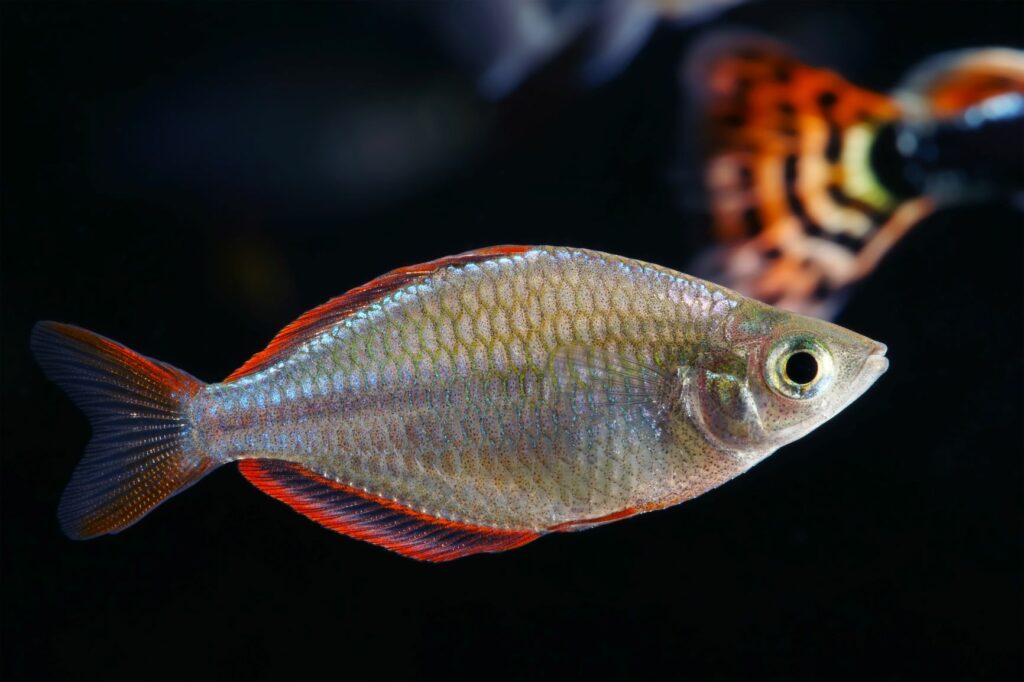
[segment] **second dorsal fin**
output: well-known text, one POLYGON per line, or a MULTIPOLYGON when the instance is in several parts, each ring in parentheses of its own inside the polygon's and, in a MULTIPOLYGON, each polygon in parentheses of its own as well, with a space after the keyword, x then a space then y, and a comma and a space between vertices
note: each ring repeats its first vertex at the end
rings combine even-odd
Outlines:
POLYGON ((398 268, 376 278, 365 284, 310 310, 280 331, 271 341, 265 349, 257 353, 224 381, 229 382, 262 370, 275 363, 280 357, 361 308, 418 279, 449 266, 460 266, 502 256, 522 253, 534 247, 508 245, 484 248, 415 265, 398 268))

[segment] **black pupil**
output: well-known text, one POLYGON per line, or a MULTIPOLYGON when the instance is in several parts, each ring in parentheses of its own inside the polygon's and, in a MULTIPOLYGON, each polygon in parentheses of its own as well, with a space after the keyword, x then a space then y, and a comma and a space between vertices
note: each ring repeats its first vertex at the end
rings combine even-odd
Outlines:
POLYGON ((816 360, 810 353, 804 352, 796 352, 787 359, 786 364, 785 371, 788 378, 795 383, 800 384, 807 384, 814 380, 818 372, 818 365, 816 360))

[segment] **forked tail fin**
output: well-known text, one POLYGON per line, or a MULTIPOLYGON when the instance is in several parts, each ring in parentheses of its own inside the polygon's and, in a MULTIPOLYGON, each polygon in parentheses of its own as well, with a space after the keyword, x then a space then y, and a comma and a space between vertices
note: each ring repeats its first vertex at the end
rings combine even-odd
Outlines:
POLYGON ((927 198, 891 178, 880 152, 896 147, 889 139, 904 112, 892 97, 857 87, 834 72, 801 62, 779 43, 754 33, 725 33, 704 38, 691 52, 684 78, 703 125, 706 160, 705 176, 717 250, 691 266, 690 272, 783 308, 817 316, 828 316, 838 308, 848 287, 870 272, 890 245, 932 209, 927 198))
POLYGON ((219 464, 195 445, 184 410, 192 397, 205 384, 178 369, 143 356, 101 336, 77 327, 53 322, 37 322, 31 334, 31 349, 47 377, 63 388, 89 419, 94 433, 59 502, 58 517, 64 533, 75 540, 116 533, 136 522, 165 500, 192 485, 219 464))

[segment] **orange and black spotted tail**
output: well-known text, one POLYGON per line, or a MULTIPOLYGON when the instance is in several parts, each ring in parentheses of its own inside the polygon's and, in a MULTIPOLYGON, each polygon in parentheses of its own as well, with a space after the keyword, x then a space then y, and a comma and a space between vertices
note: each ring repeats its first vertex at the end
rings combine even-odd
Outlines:
POLYGON ((906 198, 876 176, 872 156, 876 140, 902 116, 899 104, 890 97, 857 87, 830 70, 812 67, 795 58, 781 44, 758 35, 733 33, 706 38, 689 57, 687 83, 705 127, 706 183, 719 253, 703 260, 703 275, 752 296, 800 312, 816 313, 814 301, 823 302, 851 282, 851 276, 863 268, 862 255, 883 229, 906 198))
POLYGON ((789 54, 784 47, 769 39, 745 34, 729 34, 704 41, 693 54, 690 75, 703 110, 708 142, 707 181, 711 194, 718 238, 725 240, 748 238, 786 221, 797 223, 809 234, 837 240, 857 240, 870 229, 871 218, 891 205, 886 196, 872 196, 867 178, 858 176, 868 164, 869 145, 881 127, 899 118, 900 107, 889 97, 856 87, 832 71, 809 66, 789 54))
POLYGON ((89 418, 94 434, 60 501, 58 517, 65 534, 76 540, 117 532, 133 524, 166 499, 192 485, 219 464, 194 446, 184 411, 193 395, 205 385, 182 371, 136 353, 108 339, 78 327, 52 322, 39 322, 31 334, 31 349, 47 377, 63 388, 89 418))

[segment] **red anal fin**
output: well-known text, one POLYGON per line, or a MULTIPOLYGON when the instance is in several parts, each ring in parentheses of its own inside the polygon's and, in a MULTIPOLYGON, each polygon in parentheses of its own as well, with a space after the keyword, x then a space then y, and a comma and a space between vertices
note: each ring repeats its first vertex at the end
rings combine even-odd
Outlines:
POLYGON ((585 519, 570 521, 558 524, 548 529, 553 532, 569 532, 585 530, 633 516, 644 510, 637 508, 628 508, 623 510, 594 518, 585 519))
POLYGON ((529 531, 511 531, 459 523, 431 516, 325 478, 297 464, 275 460, 244 460, 239 463, 240 470, 247 479, 261 490, 331 530, 384 547, 410 558, 434 562, 446 561, 482 552, 499 552, 515 548, 535 540, 540 534, 529 531))
POLYGON ((395 269, 308 311, 278 333, 264 350, 257 353, 224 381, 229 382, 264 369, 275 363, 283 355, 367 305, 408 284, 450 266, 461 266, 471 263, 476 263, 498 257, 523 253, 534 247, 507 245, 484 248, 415 265, 395 269))

